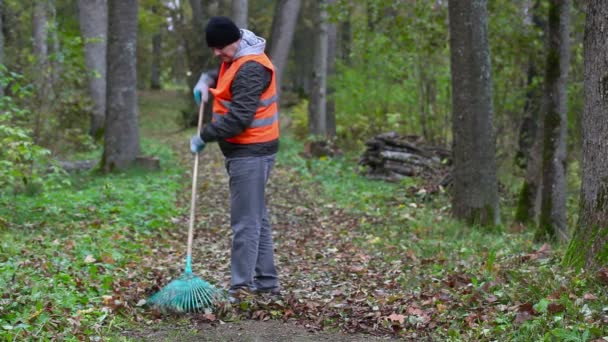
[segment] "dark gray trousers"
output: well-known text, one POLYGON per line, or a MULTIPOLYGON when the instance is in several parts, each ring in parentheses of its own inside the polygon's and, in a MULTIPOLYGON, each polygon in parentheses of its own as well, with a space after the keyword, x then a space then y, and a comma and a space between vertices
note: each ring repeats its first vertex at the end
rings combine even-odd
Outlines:
POLYGON ((274 261, 274 247, 271 232, 271 228, 265 201, 265 188, 275 160, 275 155, 257 157, 231 158, 226 159, 226 168, 229 175, 232 238, 231 263, 231 290, 246 287, 252 290, 265 290, 278 288, 278 277, 274 261))

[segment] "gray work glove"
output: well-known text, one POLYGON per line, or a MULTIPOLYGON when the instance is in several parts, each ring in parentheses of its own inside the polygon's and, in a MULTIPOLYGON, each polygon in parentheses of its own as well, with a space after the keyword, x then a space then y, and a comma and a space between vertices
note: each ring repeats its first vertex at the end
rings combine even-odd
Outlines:
POLYGON ((204 149, 205 145, 205 143, 201 138, 199 134, 192 136, 190 140, 190 148, 192 153, 195 154, 199 153, 204 149))

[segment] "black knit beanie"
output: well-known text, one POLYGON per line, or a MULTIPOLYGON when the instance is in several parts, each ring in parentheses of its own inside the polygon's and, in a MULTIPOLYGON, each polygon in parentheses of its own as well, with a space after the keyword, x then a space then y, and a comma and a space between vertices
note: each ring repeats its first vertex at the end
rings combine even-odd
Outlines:
POLYGON ((241 36, 240 30, 231 19, 221 16, 217 16, 215 17, 211 17, 205 29, 207 45, 214 48, 222 48, 237 41, 241 36))

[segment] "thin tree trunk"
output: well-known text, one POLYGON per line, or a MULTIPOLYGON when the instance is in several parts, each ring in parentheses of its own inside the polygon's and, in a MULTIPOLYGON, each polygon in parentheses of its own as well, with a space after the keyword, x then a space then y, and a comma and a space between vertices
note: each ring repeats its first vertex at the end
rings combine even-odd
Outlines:
POLYGON ((584 75, 584 92, 585 104, 582 123, 583 139, 582 180, 578 222, 564 260, 566 265, 593 270, 608 265, 608 121, 606 117, 608 110, 608 42, 605 29, 608 25, 608 3, 604 0, 590 0, 588 4, 583 47, 584 75))
POLYGON ((452 75, 453 111, 452 119, 454 164, 453 176, 452 210, 455 217, 471 223, 486 225, 498 224, 499 215, 493 120, 491 70, 487 23, 487 0, 450 0, 449 5, 449 25, 452 75))
POLYGON ((311 135, 319 137, 326 138, 327 132, 327 118, 326 95, 328 48, 328 16, 326 10, 327 0, 318 0, 319 19, 317 29, 316 48, 314 54, 314 65, 313 84, 311 93, 311 97, 309 105, 309 131, 311 135))
POLYGON ((272 27, 272 32, 270 41, 271 45, 270 50, 270 57, 275 67, 277 86, 280 93, 282 81, 289 55, 289 53, 295 31, 298 16, 301 5, 301 0, 279 0, 276 4, 272 27))
POLYGON ((248 16, 248 0, 232 0, 232 11, 233 19, 237 27, 245 29, 247 28, 248 16))
POLYGON ((542 158, 543 181, 541 207, 538 230, 535 236, 537 240, 553 239, 557 237, 560 241, 566 241, 568 237, 566 214, 566 132, 567 124, 567 79, 569 63, 569 20, 570 0, 551 0, 549 11, 549 22, 547 60, 545 82, 545 97, 544 142, 542 158))
POLYGON ((161 71, 161 67, 162 39, 161 33, 158 33, 153 36, 152 41, 152 55, 153 61, 152 59, 151 74, 151 89, 158 90, 162 88, 161 83, 160 75, 161 71))
MULTIPOLYGON (((4 36, 3 31, 2 29, 3 25, 4 5, 3 0, 0 0, 0 65, 4 65, 4 36)), ((4 89, 2 85, 0 85, 0 97, 4 96, 4 89)))
POLYGON ((351 14, 351 10, 347 9, 348 11, 347 18, 341 23, 339 32, 340 36, 340 58, 347 66, 350 62, 350 58, 352 39, 351 14))
POLYGON ((204 12, 201 0, 188 0, 191 7, 192 13, 192 23, 194 32, 203 35, 200 37, 204 37, 204 29, 205 25, 204 18, 204 12))
POLYGON ((106 108, 106 69, 107 67, 106 60, 108 21, 108 9, 107 0, 78 0, 80 29, 84 41, 85 63, 87 69, 89 93, 93 102, 93 109, 90 124, 89 134, 96 138, 101 138, 105 122, 106 108))
POLYGON ((32 20, 33 30, 33 53, 36 59, 36 74, 34 82, 36 91, 36 98, 37 106, 34 129, 34 141, 39 144, 42 140, 42 136, 43 125, 45 121, 44 117, 49 110, 49 99, 50 89, 48 79, 49 72, 48 63, 48 5, 46 1, 36 1, 34 4, 32 20))
POLYGON ((102 159, 102 171, 107 172, 128 168, 135 161, 140 151, 137 112, 137 98, 136 55, 138 20, 138 0, 109 0, 108 53, 108 65, 107 70, 108 74, 107 111, 105 129, 104 151, 102 159))
MULTIPOLYGON (((336 114, 335 101, 333 97, 335 90, 332 84, 332 77, 335 73, 335 64, 337 53, 337 25, 334 23, 328 22, 328 28, 327 32, 328 36, 327 76, 326 116, 326 133, 328 138, 334 138, 336 135, 336 114)), ((334 4, 337 0, 328 0, 328 5, 330 6, 334 4)))
POLYGON ((58 31, 57 13, 56 6, 56 0, 49 0, 49 10, 50 18, 49 22, 50 26, 50 35, 52 44, 51 47, 51 55, 55 56, 51 59, 51 92, 56 94, 55 87, 57 87, 60 81, 62 70, 62 65, 61 61, 58 57, 61 53, 60 41, 58 31))
POLYGON ((37 59, 39 64, 46 64, 48 59, 48 5, 47 1, 35 1, 34 4, 32 21, 33 25, 33 54, 37 59))
MULTIPOLYGON (((535 224, 540 210, 540 204, 542 184, 542 153, 544 138, 544 117, 542 103, 542 87, 536 84, 540 62, 538 56, 541 51, 530 51, 527 74, 528 74, 526 100, 524 110, 524 118, 520 128, 519 139, 519 147, 515 161, 518 166, 524 168, 526 172, 523 184, 519 196, 515 216, 516 222, 535 224)), ((543 34, 547 23, 539 18, 538 12, 540 7, 540 1, 536 0, 534 6, 528 4, 527 15, 524 22, 532 30, 538 30, 543 34)))

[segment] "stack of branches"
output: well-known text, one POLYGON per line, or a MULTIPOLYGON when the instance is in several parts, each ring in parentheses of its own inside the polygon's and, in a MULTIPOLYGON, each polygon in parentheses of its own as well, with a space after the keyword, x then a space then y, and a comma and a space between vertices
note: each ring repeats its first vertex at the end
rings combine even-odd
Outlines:
POLYGON ((380 134, 365 143, 367 147, 360 161, 360 165, 364 166, 365 174, 368 178, 389 181, 398 181, 406 177, 420 177, 435 185, 447 186, 450 182, 451 151, 446 149, 425 144, 421 137, 411 135, 401 136, 394 132, 380 134))

